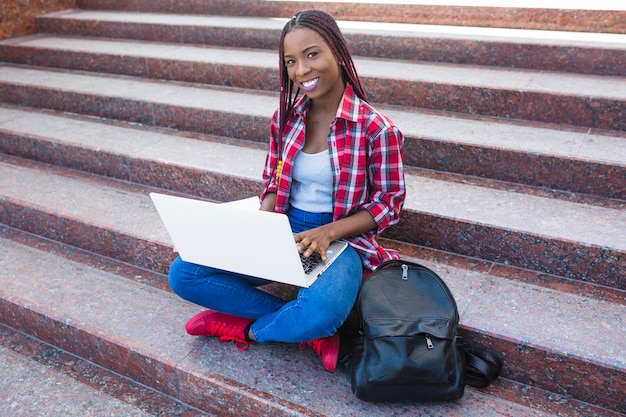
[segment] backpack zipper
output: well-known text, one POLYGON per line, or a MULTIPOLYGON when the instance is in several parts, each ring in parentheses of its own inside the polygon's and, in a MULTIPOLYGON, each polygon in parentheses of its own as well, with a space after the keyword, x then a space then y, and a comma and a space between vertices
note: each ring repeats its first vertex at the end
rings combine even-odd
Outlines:
POLYGON ((427 346, 427 349, 430 350, 434 349, 434 346, 430 337, 430 335, 425 335, 426 342, 427 346))
POLYGON ((408 280, 408 272, 409 268, 408 265, 404 264, 401 265, 402 271, 402 280, 408 280))

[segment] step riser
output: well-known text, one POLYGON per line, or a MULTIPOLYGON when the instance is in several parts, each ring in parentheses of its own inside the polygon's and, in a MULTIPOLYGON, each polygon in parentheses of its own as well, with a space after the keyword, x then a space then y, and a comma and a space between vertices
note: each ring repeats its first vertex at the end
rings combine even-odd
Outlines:
POLYGON ((457 6, 441 5, 399 5, 379 3, 336 3, 330 2, 321 4, 314 2, 301 1, 294 4, 289 2, 273 1, 191 2, 171 2, 165 1, 155 2, 148 0, 129 2, 123 1, 77 0, 77 7, 85 9, 100 10, 115 10, 169 13, 235 15, 243 16, 290 17, 300 10, 321 8, 339 20, 353 20, 446 25, 481 26, 555 30, 619 33, 626 33, 626 11, 549 9, 457 6))
POLYGON ((626 65, 623 60, 624 51, 617 51, 589 48, 574 48, 543 45, 488 42, 456 40, 452 41, 437 39, 419 39, 400 42, 393 38, 371 38, 364 36, 346 35, 352 53, 356 56, 370 56, 383 58, 458 64, 493 66, 547 71, 570 72, 584 74, 626 76, 626 65))
POLYGON ((274 69, 249 67, 191 62, 178 59, 173 60, 137 57, 121 57, 116 55, 96 54, 77 52, 41 50, 37 48, 0 46, 0 55, 4 61, 19 64, 96 72, 101 73, 125 75, 162 80, 168 80, 234 87, 250 88, 267 91, 277 91, 279 84, 278 71, 274 69))
POLYGON ((171 248, 156 243, 137 240, 137 236, 128 236, 112 230, 107 230, 69 218, 50 213, 46 213, 33 208, 25 207, 19 203, 0 198, 0 207, 4 208, 0 216, 0 223, 30 233, 50 239, 123 262, 153 271, 166 274, 170 264, 175 256, 171 248))
POLYGON ((543 236, 535 235, 484 225, 469 223, 462 220, 434 216, 430 214, 404 210, 398 226, 388 230, 384 236, 400 241, 479 258, 495 262, 570 278, 620 289, 626 289, 624 274, 626 270, 626 253, 608 248, 584 246, 577 242, 553 239, 543 236))
POLYGON ((525 285, 535 286, 574 295, 603 301, 620 305, 626 302, 624 291, 604 286, 592 285, 581 285, 580 281, 537 272, 527 269, 523 269, 500 263, 495 263, 469 256, 469 257, 415 245, 395 240, 380 238, 384 247, 397 250, 403 257, 417 259, 424 263, 432 262, 433 266, 439 263, 450 264, 462 269, 476 271, 516 282, 525 285))
MULTIPOLYGON (((406 165, 494 179, 618 199, 626 199, 626 180, 623 167, 541 155, 516 152, 510 150, 485 148, 405 136, 404 161, 406 165)), ((159 106, 163 111, 152 112, 156 104, 125 101, 121 103, 96 97, 70 95, 61 92, 49 93, 36 89, 27 89, 7 87, 5 97, 16 104, 29 105, 123 120, 151 125, 263 142, 267 141, 267 130, 270 122, 270 118, 244 116, 239 114, 211 112, 173 107, 159 106)), ((42 138, 16 136, 0 130, 0 149, 7 153, 114 177, 172 189, 228 202, 229 198, 214 198, 205 194, 209 178, 201 171, 188 170, 175 176, 152 179, 144 173, 155 170, 155 162, 132 161, 136 171, 129 175, 130 163, 124 157, 98 152, 98 156, 87 150, 51 143, 42 138), (172 178, 185 179, 186 187, 179 184, 170 185, 172 178)), ((239 184, 243 192, 249 192, 250 187, 239 184)))
POLYGON ((240 417, 242 410, 250 411, 248 415, 272 417, 277 416, 314 416, 312 412, 300 406, 260 392, 219 375, 199 376, 184 371, 172 363, 155 355, 134 350, 132 346, 125 346, 112 339, 99 336, 88 329, 83 329, 57 320, 49 313, 31 310, 28 306, 0 298, 0 322, 92 362, 175 398, 199 409, 222 416, 240 417))
MULTIPOLYGON (((44 369, 47 375, 52 375, 53 380, 46 379, 42 381, 20 380, 27 389, 32 389, 31 396, 22 400, 22 405, 33 405, 31 416, 36 415, 64 416, 73 414, 78 410, 88 409, 101 415, 137 415, 133 411, 140 410, 152 417, 152 410, 157 410, 160 416, 216 417, 216 415, 193 408, 173 398, 98 365, 4 325, 0 324, 0 353, 5 359, 7 354, 17 359, 21 372, 26 365, 30 369, 29 376, 36 379, 44 369), (68 395, 63 395, 69 392, 67 385, 73 390, 77 389, 84 395, 76 395, 74 390, 68 395), (32 397, 40 400, 36 404, 32 404, 32 397), (45 401, 41 401, 41 397, 46 397, 45 401)), ((18 387, 13 386, 13 393, 22 394, 18 387)), ((14 410, 24 410, 18 405, 14 410)), ((12 408, 18 404, 11 403, 12 408)))
POLYGON ((468 330, 461 326, 461 331, 465 344, 472 347, 476 346, 498 352, 502 352, 502 356, 504 365, 503 376, 528 385, 538 387, 550 392, 569 396, 622 413, 626 411, 626 405, 620 400, 621 396, 620 391, 626 382, 626 374, 610 368, 578 360, 574 357, 569 357, 533 347, 530 341, 522 341, 506 340, 468 330))
POLYGON ((510 182, 617 199, 626 200, 626 179, 623 166, 607 165, 572 159, 567 159, 545 155, 517 152, 509 150, 477 147, 466 144, 446 143, 441 141, 415 138, 406 138, 404 149, 404 164, 440 171, 488 178, 510 182))
POLYGON ((181 26, 140 23, 87 21, 87 22, 56 18, 52 16, 41 16, 37 18, 39 32, 73 36, 103 37, 117 39, 141 40, 145 41, 207 45, 217 45, 225 47, 248 48, 272 50, 278 51, 278 41, 281 35, 281 30, 261 29, 220 28, 216 27, 192 26, 181 26))
MULTIPOLYGON (((193 108, 187 108, 164 104, 110 97, 103 97, 31 87, 2 84, 0 79, 0 101, 10 104, 55 110, 149 125, 254 141, 265 140, 269 137, 269 118, 229 113, 193 108)), ((271 114, 275 109, 267 109, 267 113, 271 114)))
MULTIPOLYGON (((363 76, 363 86, 372 102, 497 117, 626 131, 626 102, 592 97, 551 95, 538 92, 503 89, 490 89, 450 84, 374 78, 363 76)), ((0 48, 0 54, 10 63, 46 66, 76 70, 82 70, 178 81, 247 88, 275 91, 278 85, 277 70, 256 67, 253 72, 248 68, 236 66, 153 59, 110 56, 103 54, 93 54, 57 51, 41 51, 35 48, 6 48, 0 48)))
POLYGON ((413 107, 503 118, 617 130, 626 130, 626 103, 615 100, 608 100, 592 97, 563 96, 551 95, 537 92, 502 89, 497 90, 449 84, 439 84, 415 82, 399 80, 380 80, 363 77, 364 86, 371 101, 413 107))
MULTIPOLYGON (((148 285, 155 288, 166 291, 170 290, 167 277, 167 271, 158 272, 148 268, 142 268, 139 273, 135 260, 129 257, 129 262, 120 263, 118 260, 81 249, 77 246, 65 245, 53 239, 44 239, 42 235, 27 233, 16 228, 11 228, 2 224, 0 228, 0 238, 8 239, 22 245, 62 256, 69 261, 86 265, 104 271, 108 271, 126 279, 148 285)), ((168 264, 169 260, 173 258, 171 246, 166 247, 162 245, 155 244, 150 247, 150 254, 146 253, 144 259, 153 259, 149 264, 156 266, 168 264)))
MULTIPOLYGON (((587 47, 573 47, 507 42, 473 40, 408 37, 402 39, 361 34, 343 32, 352 53, 356 56, 364 56, 394 59, 440 62, 570 72, 586 74, 626 76, 626 64, 623 59, 624 51, 587 47)), ((154 24, 126 23, 122 22, 76 21, 51 17, 39 17, 38 22, 39 32, 65 35, 99 37, 191 44, 198 44, 277 50, 281 30, 261 29, 219 28, 196 26, 166 26, 154 24)))
POLYGON ((128 157, 102 151, 52 143, 44 139, 11 135, 0 131, 0 151, 7 154, 50 164, 155 187, 217 201, 232 201, 260 194, 262 187, 261 182, 189 167, 182 167, 159 161, 128 157))

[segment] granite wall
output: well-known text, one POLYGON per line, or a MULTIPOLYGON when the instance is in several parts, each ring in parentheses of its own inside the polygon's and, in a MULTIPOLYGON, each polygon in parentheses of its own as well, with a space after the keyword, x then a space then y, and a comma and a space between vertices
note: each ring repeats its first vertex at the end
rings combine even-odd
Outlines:
POLYGON ((75 7, 75 0, 0 0, 0 39, 4 39, 36 32, 36 24, 35 17, 41 14, 75 7))

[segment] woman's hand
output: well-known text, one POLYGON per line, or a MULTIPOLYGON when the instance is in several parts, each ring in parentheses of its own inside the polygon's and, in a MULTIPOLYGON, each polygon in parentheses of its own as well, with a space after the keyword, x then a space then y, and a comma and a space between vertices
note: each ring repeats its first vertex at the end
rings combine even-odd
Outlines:
POLYGON ((327 225, 319 227, 302 232, 295 235, 294 238, 298 245, 297 247, 299 252, 304 254, 305 258, 311 256, 314 252, 318 253, 323 261, 326 261, 326 252, 330 244, 333 240, 330 233, 329 234, 327 225))
POLYGON ((371 214, 366 209, 341 219, 310 230, 304 231, 295 235, 294 238, 298 246, 298 251, 308 257, 316 251, 325 262, 326 258, 326 252, 331 242, 337 240, 356 235, 375 229, 377 226, 371 214))

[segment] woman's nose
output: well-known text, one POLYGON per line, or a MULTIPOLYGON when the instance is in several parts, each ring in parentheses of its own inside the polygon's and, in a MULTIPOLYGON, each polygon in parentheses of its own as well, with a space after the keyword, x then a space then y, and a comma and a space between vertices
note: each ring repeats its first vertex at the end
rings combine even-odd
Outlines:
POLYGON ((310 67, 303 61, 297 61, 296 64, 296 74, 297 76, 301 76, 306 74, 310 71, 310 67))

